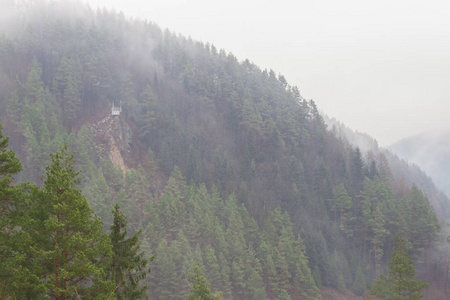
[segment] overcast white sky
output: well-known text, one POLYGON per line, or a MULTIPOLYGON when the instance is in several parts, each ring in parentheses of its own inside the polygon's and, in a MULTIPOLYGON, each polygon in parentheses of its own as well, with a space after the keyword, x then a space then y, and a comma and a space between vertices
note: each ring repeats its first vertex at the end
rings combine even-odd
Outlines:
POLYGON ((424 1, 407 1, 385 0, 369 1, 271 0, 246 1, 180 0, 88 0, 93 8, 100 7, 113 8, 127 15, 153 21, 161 27, 214 45, 234 54, 241 60, 248 58, 263 69, 273 69, 277 73, 283 74, 291 85, 297 85, 305 98, 315 100, 319 108, 327 114, 343 122, 354 130, 368 133, 379 141, 380 145, 385 146, 402 138, 428 130, 450 128, 449 114, 450 102, 450 2, 430 0, 424 1))

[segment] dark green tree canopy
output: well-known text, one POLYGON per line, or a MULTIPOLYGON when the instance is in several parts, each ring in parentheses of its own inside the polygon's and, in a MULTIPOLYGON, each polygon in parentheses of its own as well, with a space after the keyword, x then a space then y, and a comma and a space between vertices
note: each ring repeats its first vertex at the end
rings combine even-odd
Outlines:
POLYGON ((13 176, 22 170, 21 163, 12 150, 8 148, 9 138, 2 135, 2 125, 0 122, 0 266, 0 291, 5 290, 4 294, 8 295, 8 290, 15 289, 10 284, 14 282, 15 274, 18 262, 16 255, 15 249, 20 241, 20 237, 14 232, 14 228, 19 224, 22 217, 22 212, 24 201, 24 194, 21 188, 12 184, 13 176))
MULTIPOLYGON (((127 238, 127 220, 125 215, 120 211, 120 207, 116 204, 113 211, 114 218, 110 230, 110 236, 113 254, 111 265, 109 269, 108 279, 112 280, 116 284, 115 293, 117 299, 141 299, 146 296, 147 285, 143 284, 142 282, 150 271, 148 266, 149 260, 145 259, 140 247, 139 237, 142 231, 141 230, 131 237, 127 238)), ((152 257, 150 261, 154 259, 152 257)))
POLYGON ((194 272, 189 274, 193 284, 192 288, 190 292, 186 297, 187 300, 211 300, 222 299, 222 292, 215 293, 217 294, 212 294, 210 290, 210 285, 204 276, 198 264, 195 264, 193 268, 194 272))
POLYGON ((428 283, 414 279, 416 272, 412 260, 407 252, 406 245, 406 241, 397 237, 397 240, 394 251, 389 261, 388 266, 387 276, 379 275, 379 279, 376 280, 370 288, 369 293, 383 299, 392 300, 398 300, 407 299, 411 300, 416 299, 421 299, 423 296, 420 290, 428 288, 428 283))
POLYGON ((67 143, 57 152, 51 155, 51 164, 46 167, 46 173, 43 177, 43 188, 33 187, 30 194, 31 201, 28 221, 23 225, 23 229, 28 233, 32 247, 28 254, 31 262, 24 265, 30 273, 27 279, 30 288, 34 289, 34 293, 41 292, 41 294, 35 294, 37 298, 48 296, 55 299, 60 299, 78 294, 83 297, 101 299, 106 297, 109 291, 113 290, 113 283, 103 280, 105 267, 111 256, 111 248, 108 236, 103 233, 103 225, 99 218, 95 216, 86 199, 75 186, 79 183, 78 172, 74 168, 74 154, 69 151, 67 143))
MULTIPOLYGON (((0 213, 1 285, 11 287, 11 281, 30 284, 24 289, 41 297, 58 278, 58 295, 68 294, 60 284, 76 273, 55 273, 57 260, 61 271, 65 250, 69 255, 75 232, 96 232, 97 240, 86 233, 79 239, 87 245, 106 244, 113 249, 101 260, 95 246, 90 260, 101 263, 91 277, 113 282, 117 297, 132 297, 124 290, 147 287, 146 292, 151 299, 183 298, 190 290, 189 273, 193 261, 197 261, 214 291, 221 290, 226 299, 303 298, 320 299, 319 286, 364 292, 365 282, 369 282, 386 266, 395 243, 395 235, 405 238, 414 260, 425 265, 431 262, 418 260, 438 238, 439 222, 450 210, 447 197, 438 198, 425 189, 432 184, 421 177, 409 175, 411 169, 403 168, 397 174, 408 176, 404 181, 395 175, 396 163, 377 147, 370 154, 328 129, 315 103, 302 97, 299 88, 290 86, 286 78, 275 71, 262 69, 247 60, 241 63, 234 55, 160 28, 152 22, 128 19, 121 13, 92 9, 78 1, 21 1, 13 30, 0 29, 0 120, 6 124, 16 155, 22 158, 24 172, 18 173, 17 161, 9 154, 0 154, 11 164, 0 160, 0 213), (62 160, 55 165, 50 158, 66 140, 76 151, 74 170, 67 169, 62 160), (113 228, 105 238, 91 209, 101 218, 106 230, 113 224, 114 215, 110 213, 116 203, 128 218, 126 224, 113 228), (153 255, 152 272, 139 281, 148 265, 139 269, 138 257, 149 260, 153 255), (13 174, 18 182, 28 180, 43 188, 13 186, 13 174), (123 107, 120 116, 110 117, 112 103, 123 107), (18 266, 30 272, 14 272, 18 266), (55 247, 56 231, 61 238, 55 247), (439 221, 433 208, 439 208, 439 221), (75 169, 84 171, 77 177, 75 169), (89 217, 87 221, 77 214, 89 217)), ((89 286, 83 278, 79 285, 89 286)))

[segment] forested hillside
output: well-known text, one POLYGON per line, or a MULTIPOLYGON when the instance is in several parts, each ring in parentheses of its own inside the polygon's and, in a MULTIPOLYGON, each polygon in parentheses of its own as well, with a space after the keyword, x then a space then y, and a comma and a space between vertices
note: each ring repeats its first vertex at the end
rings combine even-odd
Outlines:
POLYGON ((447 171, 450 164, 449 158, 450 146, 448 141, 450 136, 449 132, 442 129, 441 131, 427 132, 401 140, 390 146, 390 149, 398 155, 417 165, 421 168, 426 171, 429 176, 432 177, 437 186, 448 195, 450 195, 449 181, 450 181, 447 171))
POLYGON ((232 54, 161 29, 152 22, 128 19, 116 12, 95 11, 77 2, 35 2, 18 8, 13 5, 6 7, 12 16, 0 35, 0 122, 12 148, 20 159, 24 170, 15 176, 15 184, 28 180, 42 186, 47 165, 52 163, 50 155, 66 142, 75 152, 75 168, 80 171, 80 189, 107 229, 113 222, 112 210, 117 203, 127 217, 130 235, 140 231, 141 248, 148 259, 154 256, 151 273, 145 280, 151 299, 184 299, 191 287, 189 275, 195 262, 200 267, 214 292, 222 291, 224 299, 321 299, 320 287, 332 287, 345 294, 349 289, 358 295, 364 294, 366 285, 384 270, 398 236, 405 239, 408 250, 416 262, 432 273, 435 262, 430 250, 439 240, 440 227, 447 217, 445 209, 438 219, 427 195, 416 185, 400 182, 393 174, 386 156, 381 153, 363 155, 360 150, 328 130, 314 102, 302 97, 297 87, 289 85, 286 78, 272 70, 262 69, 247 60, 241 62, 232 54), (112 105, 122 108, 119 116, 111 116, 112 105))
MULTIPOLYGON (((379 155, 384 156, 388 163, 396 185, 415 185, 423 191, 427 195, 439 218, 443 220, 447 219, 450 212, 450 202, 445 193, 445 185, 440 185, 436 188, 435 181, 436 176, 429 177, 432 174, 427 174, 415 164, 413 160, 408 159, 408 155, 402 155, 403 159, 397 156, 396 146, 386 149, 379 146, 375 139, 365 134, 351 130, 343 124, 336 120, 325 116, 324 120, 333 134, 342 139, 347 140, 350 145, 360 148, 361 152, 368 156, 379 155)), ((409 147, 409 151, 413 152, 418 147, 409 147)), ((432 160, 434 156, 430 155, 428 159, 432 160)), ((443 149, 446 145, 436 148, 443 149)), ((442 181, 446 177, 440 177, 442 181)))

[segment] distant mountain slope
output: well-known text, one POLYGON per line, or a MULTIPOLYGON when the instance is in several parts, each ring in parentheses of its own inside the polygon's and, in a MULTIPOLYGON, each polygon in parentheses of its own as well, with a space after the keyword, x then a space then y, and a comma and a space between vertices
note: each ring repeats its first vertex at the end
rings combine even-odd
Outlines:
POLYGON ((448 195, 450 195, 450 130, 446 131, 442 131, 428 132, 400 140, 389 147, 393 152, 418 166, 422 169, 431 177, 438 187, 448 195))
POLYGON ((389 164, 390 169, 399 184, 403 182, 411 186, 415 185, 422 189, 428 197, 441 218, 446 220, 450 215, 450 201, 447 195, 448 186, 445 185, 445 178, 450 178, 446 166, 450 166, 450 160, 448 154, 450 154, 450 132, 443 134, 424 134, 411 138, 405 139, 393 145, 387 149, 378 146, 377 141, 372 137, 366 134, 355 131, 349 128, 335 119, 324 116, 324 119, 330 130, 338 137, 344 138, 352 145, 360 148, 363 153, 370 155, 377 155, 381 154, 385 157, 389 164))
POLYGON ((358 148, 328 130, 314 102, 302 97, 297 87, 289 85, 285 77, 272 70, 262 69, 247 60, 241 62, 231 53, 160 29, 157 25, 146 21, 128 20, 123 15, 103 10, 94 11, 77 2, 31 2, 22 7, 9 30, 0 33, 0 120, 13 148, 19 155, 24 167, 19 179, 39 182, 50 155, 66 140, 75 151, 84 195, 108 228, 111 222, 111 211, 115 203, 120 204, 129 221, 130 234, 142 228, 143 247, 147 256, 155 255, 147 293, 154 299, 183 299, 189 288, 189 272, 194 260, 202 268, 214 291, 222 291, 226 299, 319 299, 319 287, 326 286, 344 293, 349 289, 360 295, 388 261, 397 236, 406 238, 413 256, 425 269, 434 265, 434 260, 422 254, 439 240, 440 223, 430 201, 442 215, 439 201, 420 184, 412 185, 397 176, 387 156, 380 151, 367 156, 358 148), (110 116, 112 105, 123 107, 119 116, 110 116))

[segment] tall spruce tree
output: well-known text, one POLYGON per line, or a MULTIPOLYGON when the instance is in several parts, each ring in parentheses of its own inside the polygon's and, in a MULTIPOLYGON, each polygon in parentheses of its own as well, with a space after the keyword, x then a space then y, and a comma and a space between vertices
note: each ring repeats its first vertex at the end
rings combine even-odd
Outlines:
POLYGON ((126 230, 127 221, 126 217, 120 210, 119 205, 115 205, 113 212, 114 219, 111 228, 110 237, 112 245, 113 255, 111 265, 109 269, 108 279, 112 280, 116 284, 115 293, 116 299, 141 299, 146 296, 146 292, 147 286, 140 283, 147 275, 151 270, 147 267, 148 263, 153 260, 153 257, 148 260, 144 257, 144 253, 140 251, 140 245, 139 238, 141 230, 131 237, 127 239, 127 228, 126 230))
POLYGON ((342 232, 348 237, 352 237, 353 233, 352 222, 354 218, 352 216, 352 201, 348 194, 344 184, 341 184, 335 187, 333 192, 334 196, 333 210, 335 211, 335 220, 339 219, 339 227, 342 232), (338 213, 339 217, 336 216, 336 213, 338 213))
POLYGON ((193 268, 194 272, 189 274, 191 279, 193 282, 193 286, 188 295, 186 295, 186 299, 191 300, 211 300, 222 299, 222 291, 215 294, 212 294, 209 287, 210 285, 204 276, 198 264, 195 264, 193 268))
POLYGON ((0 122, 0 266, 0 295, 8 298, 8 294, 13 293, 11 285, 14 271, 17 266, 16 256, 15 241, 18 233, 13 230, 19 225, 18 217, 20 217, 20 213, 19 200, 22 199, 23 193, 21 188, 12 184, 12 176, 22 170, 21 164, 12 149, 8 149, 9 138, 2 135, 2 125, 0 122))
POLYGON ((46 167, 46 173, 43 177, 44 184, 42 188, 34 186, 31 190, 31 206, 28 222, 22 227, 29 234, 30 248, 29 258, 32 262, 25 266, 30 275, 27 279, 30 288, 35 288, 35 291, 42 291, 42 295, 33 295, 38 298, 66 299, 78 295, 83 298, 106 299, 114 287, 114 283, 104 280, 105 268, 111 255, 111 248, 108 236, 102 232, 103 228, 102 223, 89 206, 86 199, 75 185, 79 183, 78 172, 73 168, 74 160, 74 155, 69 152, 67 144, 55 154, 51 155, 51 164, 46 167))
POLYGON ((15 155, 14 150, 8 149, 9 138, 2 135, 2 125, 0 122, 0 234, 4 234, 8 233, 8 226, 12 225, 8 219, 11 209, 14 209, 14 198, 17 193, 17 189, 11 185, 13 179, 12 176, 22 170, 21 164, 19 160, 15 155))
POLYGON ((421 299, 423 296, 421 292, 422 289, 428 288, 428 283, 419 280, 415 280, 414 278, 416 271, 413 265, 413 262, 406 250, 406 240, 396 237, 397 241, 396 245, 388 264, 388 269, 387 276, 380 274, 379 277, 370 288, 369 294, 374 295, 379 298, 392 300, 411 299, 409 300, 417 299, 421 299))

